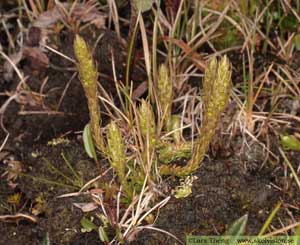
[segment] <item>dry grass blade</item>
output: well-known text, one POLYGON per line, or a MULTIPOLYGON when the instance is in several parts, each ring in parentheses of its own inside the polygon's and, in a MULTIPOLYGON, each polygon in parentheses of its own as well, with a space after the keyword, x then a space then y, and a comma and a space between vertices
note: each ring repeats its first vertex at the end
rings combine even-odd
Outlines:
MULTIPOLYGON (((120 30, 119 17, 117 7, 115 0, 109 0, 108 2, 110 10, 109 19, 111 19, 112 17, 114 25, 118 38, 121 39, 120 30)), ((109 22, 110 24, 110 21, 109 22)))
POLYGON ((37 223, 37 218, 31 215, 20 213, 18 213, 14 215, 0 215, 0 221, 5 222, 12 223, 16 223, 22 220, 26 220, 31 222, 33 223, 37 223))
POLYGON ((171 233, 162 229, 160 229, 149 225, 147 226, 140 226, 136 228, 140 230, 147 229, 157 231, 165 234, 173 238, 178 242, 181 244, 185 244, 185 243, 181 241, 181 240, 171 233))
POLYGON ((279 151, 283 158, 285 162, 288 166, 289 167, 294 178, 298 186, 300 192, 300 181, 298 176, 292 165, 281 148, 279 146, 279 149, 278 147, 279 151))
POLYGON ((215 32, 223 21, 226 15, 230 8, 231 4, 228 4, 224 9, 217 20, 214 25, 206 34, 206 35, 199 40, 188 53, 183 56, 181 60, 183 60, 192 53, 194 52, 208 40, 209 40, 210 36, 215 32))
POLYGON ((264 235, 261 237, 270 237, 275 236, 279 234, 282 234, 286 232, 291 230, 292 229, 297 227, 300 226, 300 222, 297 222, 292 224, 277 230, 264 235))

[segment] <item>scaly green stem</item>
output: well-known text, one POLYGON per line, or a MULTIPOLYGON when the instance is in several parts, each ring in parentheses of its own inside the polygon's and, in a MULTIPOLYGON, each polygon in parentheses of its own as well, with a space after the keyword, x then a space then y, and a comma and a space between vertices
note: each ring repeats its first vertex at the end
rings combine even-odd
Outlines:
POLYGON ((89 110, 91 130, 94 142, 98 150, 103 154, 105 154, 105 150, 102 136, 100 128, 101 120, 100 109, 97 96, 97 82, 98 74, 97 69, 93 61, 91 53, 86 43, 83 38, 78 35, 76 35, 74 43, 74 49, 75 55, 78 61, 78 68, 81 82, 84 89, 87 100, 89 110))
POLYGON ((117 124, 113 121, 108 125, 107 139, 107 143, 108 153, 110 164, 117 174, 120 182, 126 194, 130 197, 131 197, 132 193, 132 191, 127 181, 126 176, 126 163, 125 146, 123 141, 122 138, 121 132, 117 124))
POLYGON ((151 165, 153 162, 151 159, 152 154, 155 148, 157 141, 156 131, 156 127, 154 115, 152 108, 149 102, 144 100, 142 100, 142 102, 139 108, 138 113, 139 124, 144 144, 144 147, 142 155, 144 165, 144 169, 145 173, 151 171, 151 165))
POLYGON ((162 64, 159 69, 159 74, 157 86, 157 93, 159 100, 161 108, 161 110, 163 118, 164 125, 167 131, 171 131, 171 127, 172 121, 171 117, 172 97, 172 83, 170 79, 169 72, 166 66, 167 65, 162 64))

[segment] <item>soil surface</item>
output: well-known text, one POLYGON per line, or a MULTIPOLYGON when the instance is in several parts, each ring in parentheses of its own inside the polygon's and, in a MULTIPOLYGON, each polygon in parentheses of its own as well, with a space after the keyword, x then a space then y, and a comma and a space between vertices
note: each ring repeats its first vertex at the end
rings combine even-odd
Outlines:
MULTIPOLYGON (((185 235, 214 235, 223 234, 233 221, 247 213, 249 217, 247 228, 247 234, 257 235, 265 221, 275 206, 279 201, 297 206, 300 200, 296 186, 292 185, 286 193, 275 189, 274 185, 281 186, 285 178, 269 166, 260 171, 245 169, 245 165, 238 159, 231 158, 210 161, 206 160, 201 168, 193 175, 199 178, 193 182, 192 195, 183 199, 172 197, 168 204, 161 210, 155 226, 171 233, 183 241, 185 240, 185 235)), ((25 170, 26 176, 19 176, 17 180, 18 186, 10 192, 6 180, 2 178, 0 184, 0 193, 1 203, 6 202, 8 196, 14 193, 22 193, 20 208, 26 213, 30 214, 34 209, 38 197, 42 196, 45 206, 37 217, 37 224, 24 220, 16 220, 12 223, 6 223, 0 222, 0 229, 2 236, 1 244, 22 244, 25 240, 27 244, 40 244, 47 232, 52 244, 99 244, 97 233, 81 233, 80 220, 84 215, 82 211, 72 204, 90 202, 89 198, 79 197, 58 198, 59 195, 73 192, 79 189, 51 168, 53 166, 66 176, 75 179, 62 156, 62 153, 81 177, 85 183, 97 175, 96 171, 89 171, 95 168, 95 163, 87 158, 80 140, 73 140, 54 146, 36 145, 27 148, 27 152, 19 160, 25 170), (56 183, 44 183, 43 180, 55 182, 56 183), (38 176, 39 180, 33 179, 38 176)), ((137 239, 131 244, 174 244, 174 239, 163 233, 145 230, 138 233, 137 239)), ((289 223, 289 217, 286 212, 292 212, 295 218, 300 218, 299 210, 291 210, 280 211, 272 225, 280 227, 280 222, 289 223)), ((171 187, 175 187, 179 181, 170 179, 168 183, 171 187)), ((3 208, 3 213, 8 213, 3 208)))

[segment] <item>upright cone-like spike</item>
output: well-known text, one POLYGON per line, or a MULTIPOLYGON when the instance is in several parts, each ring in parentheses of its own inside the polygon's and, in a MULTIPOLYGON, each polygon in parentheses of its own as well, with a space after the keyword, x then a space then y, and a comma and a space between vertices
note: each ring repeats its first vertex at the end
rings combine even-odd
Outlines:
POLYGON ((230 95, 231 81, 231 70, 229 62, 225 55, 218 64, 215 58, 210 62, 205 72, 203 87, 204 99, 203 98, 204 108, 204 112, 202 124, 200 131, 200 135, 195 141, 194 148, 191 160, 189 161, 187 165, 183 167, 179 166, 173 166, 165 165, 161 166, 160 171, 161 175, 171 175, 182 176, 187 175, 196 170, 200 165, 209 147, 209 145, 215 135, 215 131, 221 114, 224 110, 229 100, 230 95))
POLYGON ((156 146, 157 140, 156 131, 156 127, 154 114, 150 103, 148 101, 142 100, 142 102, 138 110, 138 116, 140 129, 144 144, 144 148, 142 153, 142 157, 144 164, 144 169, 145 173, 151 170, 151 166, 153 162, 151 159, 152 154, 156 146))
POLYGON ((76 35, 74 42, 74 49, 75 55, 78 61, 78 68, 81 82, 84 89, 88 104, 90 117, 90 123, 92 135, 96 146, 104 155, 104 148, 103 139, 101 134, 100 127, 101 121, 100 110, 97 97, 97 69, 93 61, 92 56, 86 43, 83 38, 78 35, 76 35))
POLYGON ((154 147, 156 142, 156 126, 154 116, 154 112, 153 114, 152 108, 150 104, 144 100, 142 100, 142 102, 139 108, 138 113, 140 127, 142 136, 145 140, 149 137, 149 139, 150 145, 154 147))
POLYGON ((121 132, 117 124, 113 121, 108 125, 107 140, 107 142, 108 154, 111 162, 111 166, 115 169, 121 179, 125 178, 125 167, 126 161, 125 148, 124 141, 123 143, 121 132))
POLYGON ((216 58, 214 57, 209 63, 205 71, 205 75, 203 81, 203 96, 202 94, 203 107, 204 111, 207 111, 207 107, 209 104, 210 99, 212 95, 212 92, 214 88, 213 83, 215 83, 217 71, 218 69, 218 63, 216 58))
POLYGON ((162 64, 159 69, 159 73, 157 91, 160 104, 162 112, 162 116, 164 116, 164 124, 167 130, 170 131, 172 122, 171 116, 172 96, 172 83, 170 79, 168 70, 166 66, 167 65, 162 64))
POLYGON ((108 125, 107 138, 107 152, 110 163, 110 164, 117 174, 120 182, 124 190, 128 197, 131 197, 132 193, 131 187, 130 186, 127 181, 126 176, 126 162, 125 145, 123 141, 121 131, 117 124, 113 121, 108 125))

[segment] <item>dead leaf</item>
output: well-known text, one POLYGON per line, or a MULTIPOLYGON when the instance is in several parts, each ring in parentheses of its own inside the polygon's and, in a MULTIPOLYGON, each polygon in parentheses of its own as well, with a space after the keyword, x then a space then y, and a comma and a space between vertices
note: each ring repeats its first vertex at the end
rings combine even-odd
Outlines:
POLYGON ((16 102, 22 105, 27 105, 31 107, 41 107, 43 103, 43 98, 41 94, 29 91, 21 91, 18 95, 15 100, 16 102))
POLYGON ((106 15, 98 10, 95 5, 92 5, 94 1, 88 1, 85 3, 79 3, 75 4, 63 3, 56 6, 50 10, 44 12, 38 16, 38 17, 33 23, 34 27, 46 28, 51 26, 55 24, 59 21, 63 21, 67 23, 76 21, 83 22, 90 22, 94 24, 98 28, 105 28, 105 23, 106 15), (69 12, 72 9, 70 16, 66 17, 65 11, 69 12))
POLYGON ((28 32, 27 41, 27 46, 33 47, 38 46, 39 46, 39 44, 42 38, 42 32, 40 28, 34 26, 30 27, 30 28, 28 32))
POLYGON ((133 91, 132 96, 132 100, 134 101, 141 97, 147 90, 148 88, 148 81, 144 81, 140 84, 139 84, 137 88, 133 91))
POLYGON ((98 188, 94 188, 96 189, 92 189, 88 191, 92 194, 94 194, 99 195, 104 193, 103 189, 98 188))
POLYGON ((30 63, 30 67, 34 70, 39 70, 47 68, 49 65, 49 60, 46 54, 44 54, 40 48, 36 47, 25 47, 23 50, 23 57, 27 59, 30 63))
POLYGON ((186 43, 182 40, 171 38, 165 36, 161 38, 164 40, 166 40, 172 42, 184 51, 184 52, 192 61, 195 65, 200 71, 204 72, 206 67, 206 63, 200 54, 199 54, 195 51, 192 52, 192 48, 186 43))
POLYGON ((133 228, 127 235, 126 237, 126 241, 130 242, 129 243, 136 240, 137 236, 140 231, 142 231, 142 229, 133 228))
POLYGON ((91 5, 87 3, 85 4, 77 4, 72 13, 73 17, 75 17, 75 19, 79 20, 82 22, 90 22, 94 24, 97 28, 104 28, 105 26, 105 21, 106 17, 104 13, 99 12, 95 6, 88 6, 91 5))
POLYGON ((6 171, 0 176, 3 177, 6 175, 7 175, 6 179, 9 181, 13 181, 12 182, 16 180, 18 176, 18 172, 19 173, 23 172, 23 164, 19 161, 15 160, 12 158, 8 158, 3 161, 4 164, 7 164, 7 171, 6 171))
POLYGON ((13 78, 14 70, 15 72, 13 65, 10 63, 12 62, 16 67, 22 59, 27 58, 30 63, 31 68, 35 70, 39 70, 47 68, 49 65, 49 61, 48 57, 44 54, 40 48, 36 47, 25 47, 20 51, 9 56, 10 61, 6 60, 3 66, 4 74, 4 79, 7 81, 11 81, 13 78))
POLYGON ((61 19, 62 14, 61 16, 60 8, 57 6, 56 6, 50 10, 44 12, 39 15, 37 19, 33 22, 33 26, 37 27, 44 28, 48 27, 54 24, 61 19))
POLYGON ((99 207, 98 206, 96 203, 92 202, 88 203, 73 203, 74 206, 80 209, 84 212, 90 212, 95 210, 99 207))

